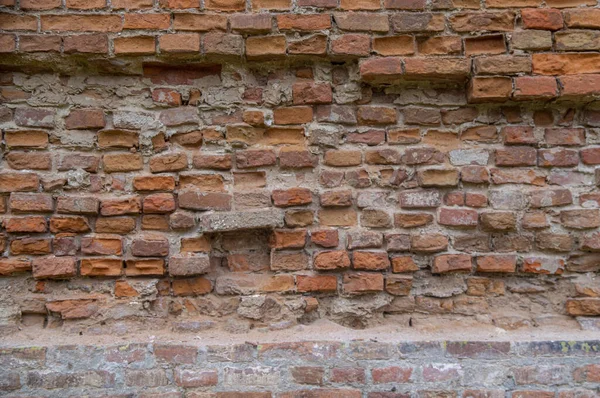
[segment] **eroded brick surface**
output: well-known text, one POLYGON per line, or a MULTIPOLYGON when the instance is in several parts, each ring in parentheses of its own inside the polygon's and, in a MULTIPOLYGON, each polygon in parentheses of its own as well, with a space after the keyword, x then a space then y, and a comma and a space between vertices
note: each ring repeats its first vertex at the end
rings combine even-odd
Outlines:
MULTIPOLYGON (((96 330, 94 325, 124 321, 133 331, 151 319, 161 319, 161 327, 192 330, 209 326, 240 332, 256 327, 284 328, 326 317, 349 327, 366 327, 392 316, 420 315, 479 320, 507 330, 575 318, 587 329, 597 324, 600 308, 597 274, 600 270, 600 104, 599 15, 594 1, 510 1, 462 2, 375 0, 111 0, 0 0, 0 125, 3 155, 0 167, 0 326, 12 331, 31 322, 65 330, 96 330)), ((274 377, 267 368, 212 373, 212 369, 141 372, 137 368, 123 376, 80 370, 70 376, 31 374, 32 387, 129 384, 161 387, 175 380, 181 387, 206 387, 224 381, 233 384, 255 378, 270 386, 274 377)), ((461 379, 465 370, 439 362, 417 371, 395 365, 331 372, 341 380, 371 380, 383 384, 425 378, 430 382, 461 379)), ((326 386, 330 372, 300 363, 291 376, 303 386, 326 386)), ((325 389, 314 396, 354 396, 351 386, 337 393, 325 389)), ((520 380, 546 380, 546 374, 526 370, 520 380)), ((526 388, 512 396, 545 396, 543 390, 526 388)), ((10 372, 3 383, 16 388, 24 381, 10 372)), ((476 390, 467 396, 489 396, 476 390)))

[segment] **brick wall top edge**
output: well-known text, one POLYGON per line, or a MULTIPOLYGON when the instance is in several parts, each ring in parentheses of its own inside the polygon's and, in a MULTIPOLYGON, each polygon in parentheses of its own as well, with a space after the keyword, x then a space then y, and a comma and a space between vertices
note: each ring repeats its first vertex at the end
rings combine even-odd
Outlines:
POLYGON ((350 61, 359 63, 361 79, 372 84, 395 84, 406 81, 431 80, 468 82, 470 102, 500 102, 511 99, 521 101, 561 99, 576 100, 597 98, 600 92, 600 11, 595 0, 577 2, 562 0, 527 2, 527 7, 514 7, 515 1, 489 0, 481 8, 479 2, 464 2, 460 7, 440 1, 399 2, 395 0, 354 2, 342 0, 323 1, 305 0, 295 3, 286 0, 246 2, 235 0, 213 2, 131 1, 82 3, 47 0, 18 2, 7 1, 0 5, 0 68, 20 67, 45 68, 45 64, 68 64, 68 57, 87 58, 114 71, 125 67, 118 59, 158 59, 168 62, 195 60, 227 62, 285 63, 291 60, 350 61))

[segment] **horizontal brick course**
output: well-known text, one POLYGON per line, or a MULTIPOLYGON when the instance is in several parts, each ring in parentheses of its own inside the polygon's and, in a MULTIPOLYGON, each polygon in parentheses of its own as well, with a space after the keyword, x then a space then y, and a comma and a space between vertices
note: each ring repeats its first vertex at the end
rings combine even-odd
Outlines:
MULTIPOLYGON (((408 396, 412 393, 438 395, 441 391, 458 397, 487 396, 567 396, 594 397, 598 381, 598 366, 588 352, 595 351, 599 343, 593 340, 512 342, 496 341, 401 341, 385 342, 351 341, 344 343, 317 340, 302 342, 263 343, 259 345, 248 343, 233 343, 225 345, 208 345, 134 342, 118 345, 65 345, 0 347, 0 362, 10 368, 3 370, 1 390, 11 395, 27 396, 34 388, 37 394, 74 393, 83 386, 91 394, 110 394, 125 395, 139 393, 140 388, 145 389, 139 396, 195 396, 199 394, 221 397, 296 397, 300 396, 353 397, 390 397, 389 388, 395 388, 395 396, 408 396), (481 371, 498 376, 486 381, 484 388, 480 386, 481 371), (76 368, 60 369, 66 357, 76 368), (501 382, 507 378, 515 381, 508 387, 501 382), (534 363, 543 355, 543 364, 534 363), (349 357, 356 361, 350 365, 346 362, 349 357)), ((69 303, 57 302, 55 310, 68 314, 69 303)))

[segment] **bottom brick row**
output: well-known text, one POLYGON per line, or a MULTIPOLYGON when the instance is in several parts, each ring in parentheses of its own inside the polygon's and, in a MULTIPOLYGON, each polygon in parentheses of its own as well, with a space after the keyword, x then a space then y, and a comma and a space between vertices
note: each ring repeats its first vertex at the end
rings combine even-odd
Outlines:
POLYGON ((383 342, 354 340, 345 342, 325 341, 253 344, 205 345, 162 343, 123 343, 119 345, 70 345, 18 347, 0 347, 0 395, 11 397, 172 398, 494 398, 590 398, 600 396, 600 341, 544 341, 522 342, 492 341, 453 341, 383 342))

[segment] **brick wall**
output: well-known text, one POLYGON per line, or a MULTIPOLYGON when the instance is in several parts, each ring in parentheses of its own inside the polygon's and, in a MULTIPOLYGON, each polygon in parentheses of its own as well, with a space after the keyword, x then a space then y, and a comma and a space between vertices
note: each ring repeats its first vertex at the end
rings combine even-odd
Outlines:
POLYGON ((0 0, 0 99, 0 128, 3 134, 0 182, 2 221, 0 272, 1 322, 8 329, 36 324, 82 331, 153 319, 159 326, 194 330, 211 327, 240 332, 256 327, 282 328, 324 317, 351 327, 365 327, 388 316, 471 318, 509 329, 577 319, 588 328, 600 313, 600 232, 600 104, 594 101, 600 93, 600 12, 594 1, 548 0, 431 1, 369 0, 111 0, 0 0))
POLYGON ((218 345, 165 344, 161 343, 100 346, 96 345, 65 345, 9 347, 0 350, 0 387, 11 397, 62 397, 175 398, 370 398, 593 398, 598 397, 600 382, 600 366, 597 361, 598 341, 546 341, 514 343, 500 341, 377 342, 349 341, 345 343, 332 341, 317 341, 309 343, 286 343, 218 345))

